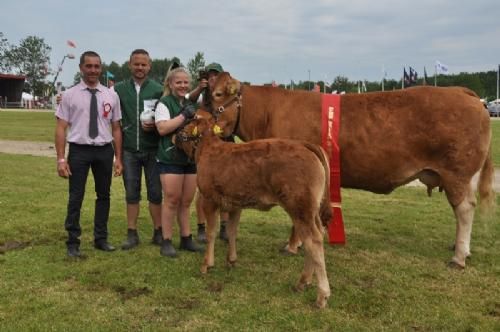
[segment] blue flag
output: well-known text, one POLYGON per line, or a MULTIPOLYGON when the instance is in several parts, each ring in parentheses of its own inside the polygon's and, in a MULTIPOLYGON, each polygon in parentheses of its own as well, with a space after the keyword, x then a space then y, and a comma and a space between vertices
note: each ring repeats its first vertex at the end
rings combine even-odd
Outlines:
POLYGON ((403 87, 410 86, 411 83, 410 78, 407 72, 405 67, 404 66, 403 79, 403 87))
POLYGON ((106 73, 106 77, 109 79, 114 79, 114 76, 111 72, 107 71, 106 73))

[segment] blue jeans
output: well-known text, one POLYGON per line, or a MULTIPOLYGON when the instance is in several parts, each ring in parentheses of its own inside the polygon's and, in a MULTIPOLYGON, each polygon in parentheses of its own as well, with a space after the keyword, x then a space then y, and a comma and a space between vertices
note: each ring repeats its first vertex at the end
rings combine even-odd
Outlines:
POLYGON ((84 197, 89 168, 93 173, 96 195, 94 221, 94 242, 106 241, 108 236, 107 228, 110 206, 110 189, 112 177, 114 152, 112 144, 108 144, 104 146, 81 145, 69 143, 68 162, 72 174, 69 178, 69 196, 67 210, 67 216, 65 220, 65 228, 68 234, 67 246, 79 246, 80 242, 81 229, 80 224, 80 213, 82 204, 84 197))
POLYGON ((126 193, 126 200, 127 204, 136 204, 140 202, 141 198, 142 168, 144 171, 146 183, 147 195, 148 201, 154 204, 161 204, 162 200, 162 192, 160 179, 156 159, 156 152, 135 152, 123 151, 123 180, 126 193))

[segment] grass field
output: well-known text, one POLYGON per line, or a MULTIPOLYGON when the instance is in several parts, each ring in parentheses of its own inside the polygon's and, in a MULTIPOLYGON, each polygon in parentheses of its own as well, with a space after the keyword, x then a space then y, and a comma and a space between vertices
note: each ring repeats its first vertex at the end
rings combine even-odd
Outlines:
MULTIPOLYGON (((40 112, 42 111, 27 112, 17 111, 19 112, 0 111, 0 139, 9 140, 34 141, 53 142, 54 138, 54 134, 55 120, 53 112, 40 112), (22 122, 22 126, 20 126, 20 122, 22 122)), ((493 120, 491 123, 493 135, 493 160, 496 167, 500 167, 500 121, 493 120)))
MULTIPOLYGON (((428 199, 424 188, 401 188, 388 196, 343 189, 343 207, 348 244, 343 247, 326 247, 327 270, 332 292, 328 307, 323 311, 313 308, 316 292, 315 286, 298 294, 291 290, 303 265, 303 253, 290 257, 278 253, 289 233, 290 223, 282 210, 277 208, 266 213, 249 210, 243 213, 238 240, 239 259, 236 268, 230 269, 224 265, 226 244, 218 240, 216 246, 216 267, 207 275, 199 274, 202 255, 182 252, 176 260, 160 257, 158 248, 150 245, 151 225, 144 205, 139 222, 142 245, 136 250, 105 253, 92 249, 93 184, 90 179, 82 211, 82 249, 86 259, 72 260, 66 257, 64 241, 66 236, 63 226, 67 196, 67 182, 57 177, 53 158, 0 154, 0 299, 0 331, 52 330, 56 331, 77 330, 121 331, 126 330, 209 331, 500 331, 500 210, 492 221, 476 218, 472 239, 472 255, 463 271, 448 268, 446 264, 452 255, 449 247, 454 240, 455 228, 453 214, 443 194, 436 192, 428 199)), ((109 225, 111 242, 118 245, 124 238, 126 230, 123 186, 120 178, 115 178, 112 187, 112 204, 109 225)), ((53 113, 37 113, 48 128, 40 130, 31 116, 24 122, 42 138, 47 130, 52 141, 53 113)), ((12 112, 0 112, 0 138, 16 137, 14 127, 19 125, 19 118, 9 118, 10 125, 3 124, 12 112)), ((179 245, 177 231, 173 243, 179 245)), ((193 214, 191 221, 194 229, 195 219, 193 214)))

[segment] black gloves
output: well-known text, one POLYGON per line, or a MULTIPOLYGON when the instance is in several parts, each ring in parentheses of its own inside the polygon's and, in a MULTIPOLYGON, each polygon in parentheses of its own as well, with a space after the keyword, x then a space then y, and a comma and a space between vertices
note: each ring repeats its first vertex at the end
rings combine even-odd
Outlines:
POLYGON ((196 110, 196 109, 195 105, 189 102, 187 102, 181 109, 181 110, 180 114, 183 115, 186 120, 192 119, 194 117, 196 110))

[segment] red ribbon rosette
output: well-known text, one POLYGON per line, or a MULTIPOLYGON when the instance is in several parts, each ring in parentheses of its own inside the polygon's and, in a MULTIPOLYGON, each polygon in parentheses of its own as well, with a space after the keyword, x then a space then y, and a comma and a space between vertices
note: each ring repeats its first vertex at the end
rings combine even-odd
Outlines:
POLYGON ((104 103, 103 106, 103 114, 104 118, 107 118, 109 114, 110 113, 112 108, 110 104, 108 103, 104 103))

